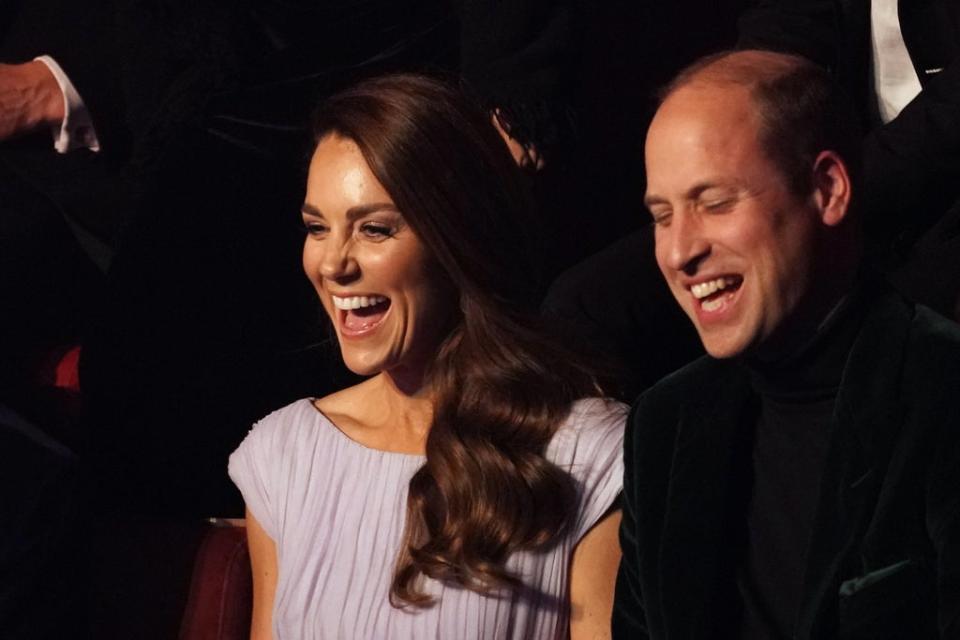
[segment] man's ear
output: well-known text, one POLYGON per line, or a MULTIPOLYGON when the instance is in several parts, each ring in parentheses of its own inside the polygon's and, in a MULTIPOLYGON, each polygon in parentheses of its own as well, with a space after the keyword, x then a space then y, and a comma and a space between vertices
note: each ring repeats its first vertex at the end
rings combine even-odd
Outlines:
POLYGON ((813 170, 814 201, 817 207, 822 222, 831 227, 839 225, 846 217, 849 211, 852 192, 852 186, 848 170, 842 158, 835 151, 822 151, 815 160, 813 170))

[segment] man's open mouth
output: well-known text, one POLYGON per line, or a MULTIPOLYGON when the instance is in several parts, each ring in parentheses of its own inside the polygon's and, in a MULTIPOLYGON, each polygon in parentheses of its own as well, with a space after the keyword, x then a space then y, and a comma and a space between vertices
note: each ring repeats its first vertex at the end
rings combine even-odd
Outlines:
POLYGON ((736 275, 724 276, 712 280, 695 284, 690 287, 690 291, 704 310, 710 312, 715 311, 721 308, 725 296, 732 295, 742 284, 743 280, 742 276, 736 275))

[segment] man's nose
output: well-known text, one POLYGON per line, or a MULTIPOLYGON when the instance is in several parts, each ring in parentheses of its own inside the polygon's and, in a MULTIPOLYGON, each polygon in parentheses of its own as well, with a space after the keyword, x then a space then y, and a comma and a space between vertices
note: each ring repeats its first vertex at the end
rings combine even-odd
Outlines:
POLYGON ((681 211, 673 214, 668 226, 658 229, 656 235, 656 254, 661 267, 674 271, 680 271, 690 274, 695 273, 700 263, 710 253, 710 244, 706 237, 699 216, 692 212, 681 211))

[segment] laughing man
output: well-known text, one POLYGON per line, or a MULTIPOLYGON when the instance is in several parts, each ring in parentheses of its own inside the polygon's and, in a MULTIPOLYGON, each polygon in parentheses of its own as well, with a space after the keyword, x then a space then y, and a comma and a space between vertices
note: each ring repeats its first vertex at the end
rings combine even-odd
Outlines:
POLYGON ((856 185, 858 136, 847 108, 825 71, 797 57, 746 50, 703 59, 680 74, 668 88, 646 138, 647 205, 655 220, 656 260, 675 298, 693 323, 709 355, 661 381, 636 402, 626 440, 622 563, 617 581, 614 638, 960 638, 960 419, 952 408, 960 391, 960 327, 926 309, 910 304, 861 269, 856 185))

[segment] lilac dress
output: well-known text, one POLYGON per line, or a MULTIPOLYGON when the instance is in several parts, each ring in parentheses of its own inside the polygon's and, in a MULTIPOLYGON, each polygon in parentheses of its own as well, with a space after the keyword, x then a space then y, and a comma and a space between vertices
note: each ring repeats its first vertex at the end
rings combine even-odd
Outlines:
POLYGON ((400 610, 391 606, 387 597, 403 531, 409 478, 423 465, 424 456, 374 450, 349 438, 316 409, 307 398, 272 413, 257 424, 230 458, 229 472, 251 512, 277 546, 278 578, 273 614, 274 640, 353 639, 552 639, 568 637, 568 569, 573 547, 612 504, 622 487, 622 443, 626 407, 610 400, 590 399, 577 402, 547 448, 546 457, 576 478, 580 500, 571 533, 550 551, 541 553, 519 552, 508 559, 507 567, 521 577, 527 588, 496 598, 428 579, 425 586, 438 602, 427 609, 400 610))

